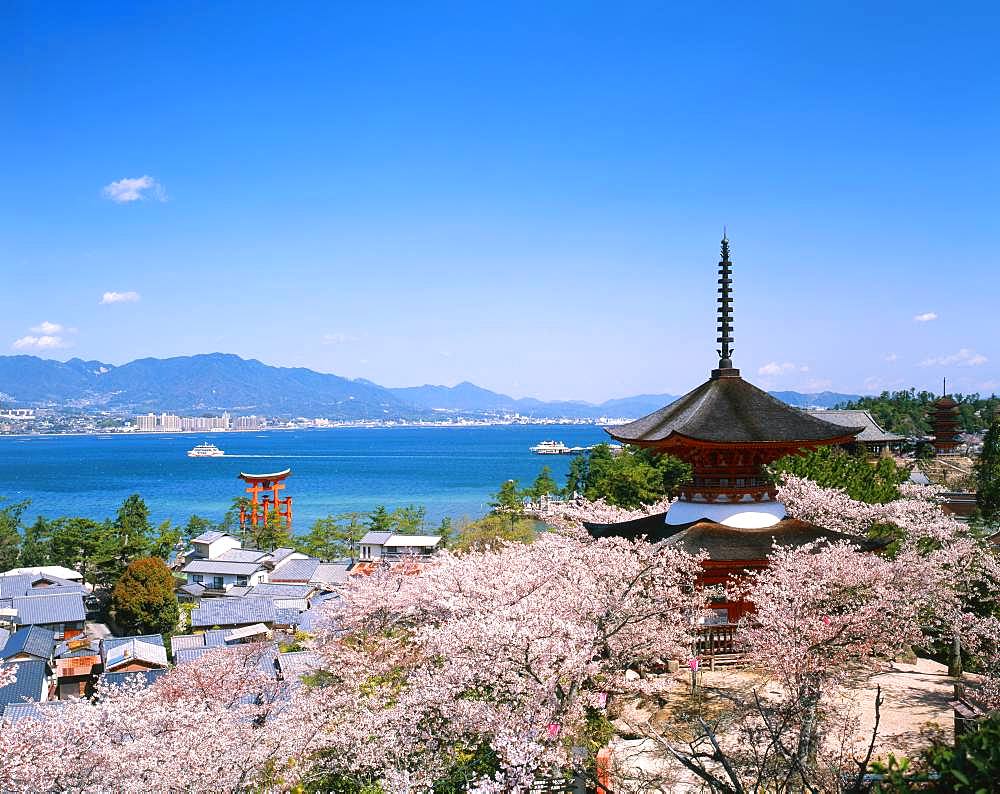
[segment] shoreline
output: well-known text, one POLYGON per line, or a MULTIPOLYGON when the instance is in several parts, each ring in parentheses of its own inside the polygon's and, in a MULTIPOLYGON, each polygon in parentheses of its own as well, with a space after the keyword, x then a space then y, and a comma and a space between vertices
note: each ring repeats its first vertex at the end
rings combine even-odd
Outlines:
POLYGON ((209 437, 226 436, 233 434, 248 434, 289 431, 318 431, 360 429, 374 430, 415 429, 463 429, 493 427, 590 427, 605 428, 619 423, 604 424, 596 421, 560 420, 541 420, 521 422, 480 422, 466 424, 448 423, 400 423, 391 425, 362 423, 356 424, 334 424, 324 427, 305 426, 301 427, 270 427, 246 430, 208 431, 204 430, 148 431, 128 431, 116 430, 50 433, 1 433, 0 439, 11 438, 100 437, 205 436, 209 437))

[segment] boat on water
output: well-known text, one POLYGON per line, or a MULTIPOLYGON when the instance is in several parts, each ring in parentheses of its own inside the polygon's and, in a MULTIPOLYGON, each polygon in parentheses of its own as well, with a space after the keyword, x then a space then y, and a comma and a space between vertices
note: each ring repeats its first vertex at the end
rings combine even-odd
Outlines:
POLYGON ((226 453, 215 446, 211 444, 203 443, 196 446, 187 452, 188 457, 222 457, 226 453))
POLYGON ((561 441, 547 440, 529 448, 531 452, 542 455, 547 454, 555 455, 568 453, 571 449, 561 441))

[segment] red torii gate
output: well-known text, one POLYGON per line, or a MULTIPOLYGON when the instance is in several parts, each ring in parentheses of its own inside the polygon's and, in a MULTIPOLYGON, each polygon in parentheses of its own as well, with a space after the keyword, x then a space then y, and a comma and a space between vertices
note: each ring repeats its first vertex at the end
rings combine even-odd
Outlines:
POLYGON ((272 516, 277 515, 279 524, 283 524, 285 529, 291 531, 292 517, 292 497, 279 497, 279 492, 285 488, 284 480, 292 473, 290 468, 274 473, 258 474, 240 473, 238 477, 248 484, 247 493, 251 495, 250 504, 240 507, 240 522, 241 530, 245 530, 248 521, 253 528, 266 524, 272 516))

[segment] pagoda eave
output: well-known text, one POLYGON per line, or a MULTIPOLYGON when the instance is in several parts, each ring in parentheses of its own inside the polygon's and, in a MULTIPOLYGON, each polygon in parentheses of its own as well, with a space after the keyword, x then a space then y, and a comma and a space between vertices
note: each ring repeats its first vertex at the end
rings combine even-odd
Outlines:
POLYGON ((683 449, 749 451, 762 451, 779 452, 778 457, 803 449, 813 449, 825 446, 850 444, 856 441, 856 436, 860 429, 838 436, 822 439, 809 440, 753 441, 720 441, 699 439, 676 432, 672 432, 663 439, 646 439, 632 438, 616 435, 612 428, 604 428, 605 432, 614 439, 619 442, 663 453, 674 454, 683 449))

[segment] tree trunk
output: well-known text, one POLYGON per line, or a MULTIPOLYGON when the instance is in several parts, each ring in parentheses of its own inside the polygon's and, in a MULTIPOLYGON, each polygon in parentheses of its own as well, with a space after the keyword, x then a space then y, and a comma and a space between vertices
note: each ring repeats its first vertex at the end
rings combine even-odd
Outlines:
POLYGON ((953 634, 952 644, 949 656, 948 672, 949 676, 958 679, 963 676, 961 637, 957 629, 953 634))

